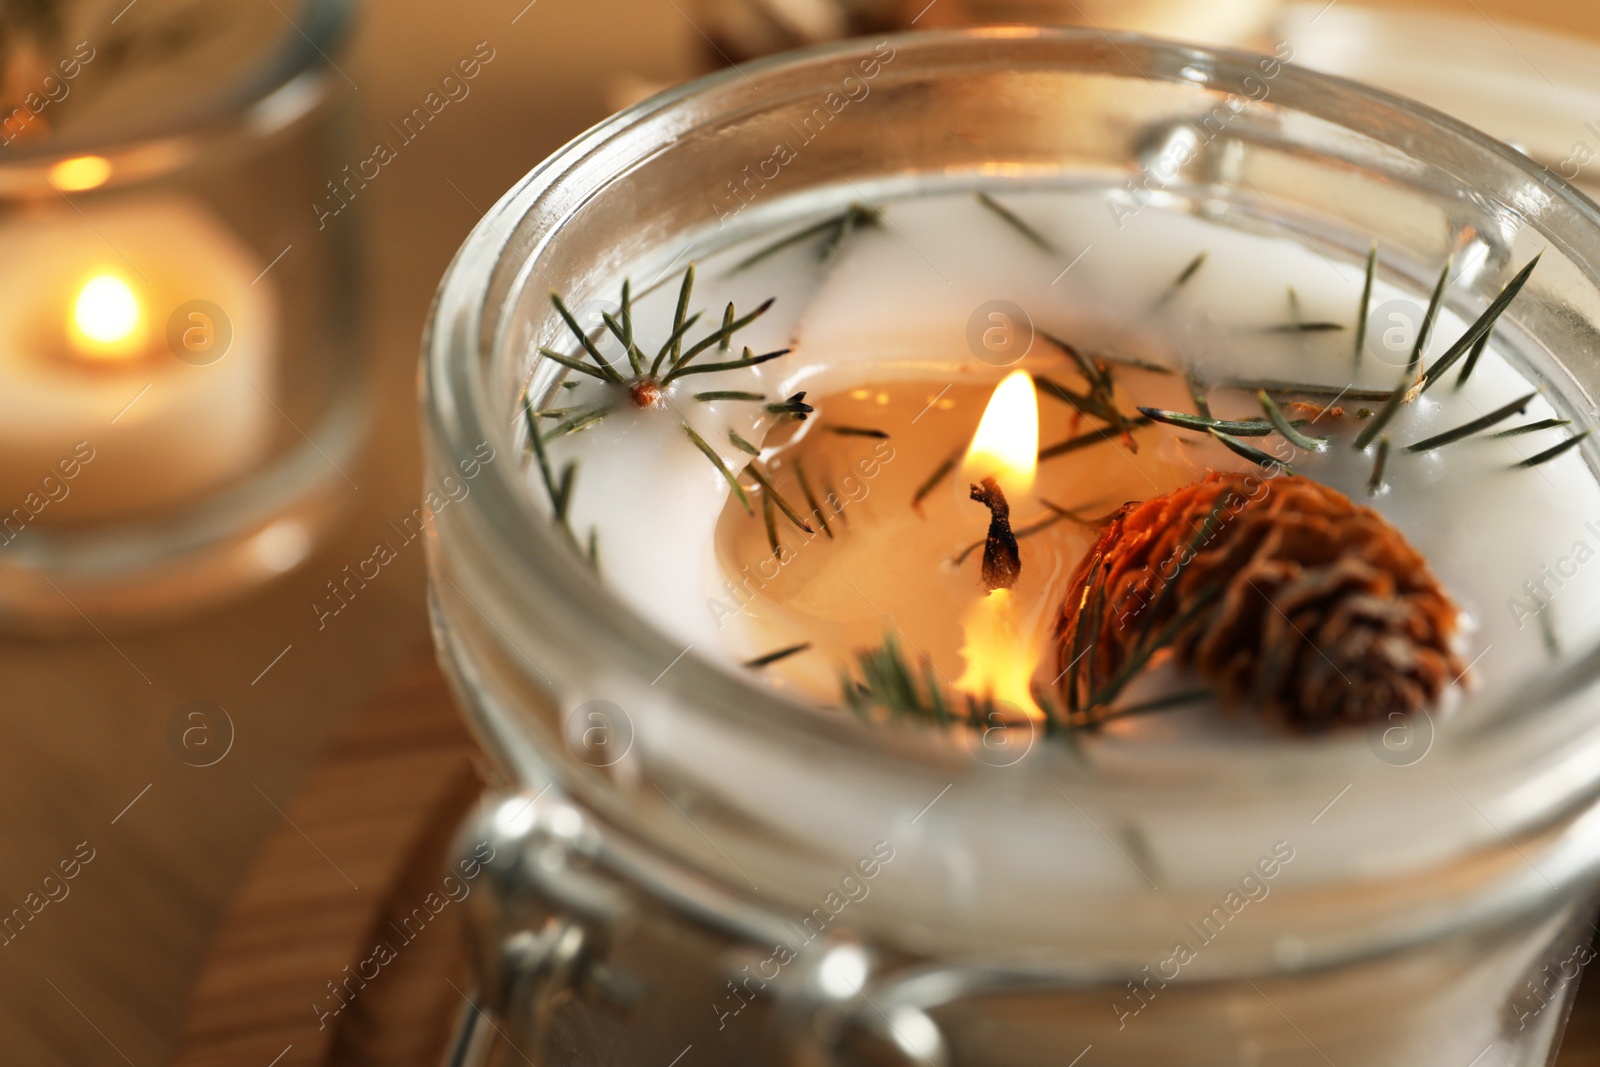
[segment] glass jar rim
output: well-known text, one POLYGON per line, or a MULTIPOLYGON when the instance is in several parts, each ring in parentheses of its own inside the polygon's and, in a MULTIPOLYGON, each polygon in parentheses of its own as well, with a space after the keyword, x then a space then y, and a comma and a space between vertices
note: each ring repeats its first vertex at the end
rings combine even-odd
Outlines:
MULTIPOLYGON (((858 40, 805 49, 712 74, 663 93, 593 126, 540 163, 489 210, 459 250, 438 289, 423 346, 424 417, 434 460, 445 470, 483 441, 510 448, 513 442, 507 412, 493 409, 484 369, 504 341, 504 318, 563 220, 583 207, 569 197, 549 206, 540 202, 557 177, 598 156, 617 163, 614 140, 651 123, 651 136, 670 137, 678 122, 727 120, 730 110, 702 116, 679 115, 686 103, 725 94, 750 106, 743 84, 752 77, 827 68, 842 60, 866 55, 870 45, 858 40), (542 211, 548 213, 537 227, 523 225, 542 211)), ((620 667, 648 679, 664 662, 676 664, 656 688, 694 708, 716 727, 767 739, 804 739, 810 746, 890 766, 950 774, 950 752, 907 742, 905 731, 862 724, 850 716, 829 716, 770 689, 758 678, 728 671, 676 643, 599 583, 586 569, 566 566, 570 551, 536 507, 519 470, 490 463, 460 508, 482 524, 498 570, 516 575, 507 585, 538 590, 571 629, 599 642, 620 667)), ((1239 51, 1191 46, 1137 35, 1021 26, 915 32, 886 38, 911 63, 959 54, 1070 72, 1081 71, 1212 87, 1218 71, 1252 70, 1260 57, 1239 51), (1134 63, 1128 53, 1161 60, 1154 74, 1134 63)), ((1475 711, 1441 739, 1437 758, 1464 768, 1486 765, 1504 770, 1512 735, 1547 757, 1597 733, 1595 718, 1569 706, 1570 698, 1590 689, 1600 671, 1600 648, 1587 648, 1513 691, 1484 693, 1468 698, 1475 711)), ((1300 87, 1316 108, 1295 107, 1341 126, 1387 117, 1484 156, 1538 185, 1592 236, 1581 251, 1535 222, 1542 237, 1582 264, 1590 277, 1600 276, 1600 208, 1511 148, 1425 105, 1339 78, 1285 65, 1281 83, 1300 87)), ((1573 770, 1567 761, 1564 772, 1522 793, 1497 830, 1514 832, 1569 816, 1594 792, 1595 774, 1573 770)), ((1185 790, 1233 789, 1233 768, 1219 767, 1206 780, 1186 778, 1185 790)), ((1139 784, 1138 771, 1096 770, 1112 790, 1139 784)), ((532 621, 541 611, 532 600, 520 603, 521 618, 532 621)), ((521 651, 502 633, 510 651, 521 651)))

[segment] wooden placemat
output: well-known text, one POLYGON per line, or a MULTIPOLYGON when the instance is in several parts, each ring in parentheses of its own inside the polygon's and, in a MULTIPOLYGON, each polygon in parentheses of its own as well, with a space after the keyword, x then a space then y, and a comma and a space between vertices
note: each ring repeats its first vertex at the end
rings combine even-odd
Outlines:
POLYGON ((481 790, 472 746, 428 648, 409 659, 399 679, 351 724, 285 811, 285 825, 265 844, 222 924, 194 990, 174 1062, 179 1067, 437 1064, 469 981, 466 977, 458 906, 439 906, 445 857, 454 828, 481 790))
MULTIPOLYGON (((438 1065, 468 985, 458 908, 445 904, 435 915, 446 856, 453 829, 482 789, 473 747, 428 648, 410 658, 400 678, 349 727, 286 811, 285 825, 265 845, 223 923, 192 996, 174 1067, 236 1067, 244 1065, 342 1067, 438 1065)), ((1600 980, 1582 986, 1557 1067, 1600 1066, 1600 980)))

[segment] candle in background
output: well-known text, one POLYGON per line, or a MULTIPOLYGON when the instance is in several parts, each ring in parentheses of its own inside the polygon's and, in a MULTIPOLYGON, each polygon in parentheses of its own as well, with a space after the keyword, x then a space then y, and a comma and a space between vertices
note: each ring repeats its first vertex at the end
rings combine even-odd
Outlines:
MULTIPOLYGON (((0 464, 0 528, 8 543, 27 526, 149 514, 212 491, 250 468, 267 448, 276 380, 275 300, 270 278, 258 278, 262 265, 201 205, 172 195, 138 195, 74 210, 49 202, 0 222, 0 464), (92 457, 63 490, 63 459, 92 457)), ((78 188, 95 177, 95 164, 70 162, 59 176, 78 188)))

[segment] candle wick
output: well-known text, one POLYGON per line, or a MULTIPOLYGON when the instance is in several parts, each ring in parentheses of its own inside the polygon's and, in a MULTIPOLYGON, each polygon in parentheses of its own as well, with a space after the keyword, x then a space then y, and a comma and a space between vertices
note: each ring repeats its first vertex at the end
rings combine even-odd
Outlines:
POLYGON ((1021 566, 1018 542, 1010 523, 1010 507, 1002 489, 994 477, 986 477, 982 482, 971 486, 971 499, 986 505, 991 515, 982 561, 982 578, 986 591, 992 592, 998 589, 1008 589, 1014 586, 1020 574, 1021 566))

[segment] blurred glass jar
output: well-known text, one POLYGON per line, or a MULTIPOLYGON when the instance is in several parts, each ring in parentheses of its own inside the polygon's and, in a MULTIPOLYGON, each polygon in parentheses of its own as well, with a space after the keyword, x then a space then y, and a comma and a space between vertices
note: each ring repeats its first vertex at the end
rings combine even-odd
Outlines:
POLYGON ((871 33, 981 25, 1018 24, 1088 27, 1108 31, 1134 31, 1168 38, 1220 44, 1242 44, 1264 33, 1281 0, 697 0, 692 15, 713 46, 708 63, 737 62, 792 48, 871 33))
MULTIPOLYGON (((1394 733, 1094 761, 1042 742, 1009 767, 993 767, 952 739, 817 712, 685 648, 596 581, 529 496, 514 419, 535 343, 554 331, 548 291, 578 292, 653 251, 683 249, 708 226, 704 192, 763 154, 878 45, 870 38, 761 63, 678 89, 595 127, 534 170, 478 225, 443 280, 425 347, 427 461, 434 480, 467 468, 493 446, 470 498, 440 515, 429 547, 436 639, 465 711, 510 788, 462 830, 459 870, 480 880, 467 903, 482 1013, 468 1011, 457 1062, 489 1052, 504 1030, 515 1053, 573 1064, 695 1063, 1094 1065, 1530 1067, 1547 1063, 1588 951, 1600 865, 1600 722, 1593 648, 1474 694, 1449 720, 1394 733)), ((1417 287, 1470 236, 1483 268, 1458 281, 1481 308, 1536 247, 1545 257, 1499 334, 1580 420, 1600 379, 1591 351, 1600 322, 1600 215, 1591 202, 1507 147, 1420 105, 1258 56, 1092 33, 1013 28, 900 35, 873 89, 874 111, 842 119, 768 183, 769 198, 831 195, 858 185, 984 173, 1118 191, 1142 179, 1155 201, 1222 226, 1309 243, 1327 257, 1359 265, 1374 234, 1417 287)), ((532 390, 554 385, 554 363, 540 364, 532 390)))
POLYGON ((296 566, 354 491, 347 471, 367 423, 354 308, 353 228, 338 215, 362 187, 340 152, 344 74, 333 59, 350 23, 348 0, 307 0, 291 5, 243 5, 217 0, 37 0, 0 13, 0 626, 42 631, 66 624, 131 625, 217 602, 296 566))

